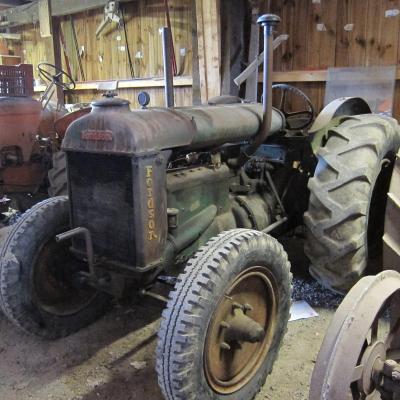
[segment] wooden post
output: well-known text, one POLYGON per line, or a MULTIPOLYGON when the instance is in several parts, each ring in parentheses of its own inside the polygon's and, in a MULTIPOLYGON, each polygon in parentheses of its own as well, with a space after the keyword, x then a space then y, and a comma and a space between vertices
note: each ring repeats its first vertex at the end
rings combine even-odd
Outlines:
POLYGON ((197 29, 198 45, 199 72, 200 78, 201 99, 204 103, 210 98, 221 95, 221 46, 220 23, 220 0, 196 0, 197 29))

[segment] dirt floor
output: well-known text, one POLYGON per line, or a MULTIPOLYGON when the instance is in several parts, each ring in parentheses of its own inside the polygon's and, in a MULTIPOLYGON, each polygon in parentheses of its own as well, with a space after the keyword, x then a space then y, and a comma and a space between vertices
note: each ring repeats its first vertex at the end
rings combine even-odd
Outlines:
MULTIPOLYGON (((150 299, 146 304, 117 306, 97 323, 67 338, 52 342, 43 341, 20 332, 0 314, 0 399, 5 400, 79 400, 163 400, 157 382, 154 353, 161 305, 150 299)), ((289 328, 272 374, 268 379, 257 399, 279 400, 283 399, 300 400, 307 399, 309 382, 314 363, 326 329, 333 315, 334 307, 341 300, 334 296, 326 298, 324 290, 307 278, 297 278, 295 282, 294 298, 298 300, 304 298, 314 307, 319 314, 316 318, 289 323, 289 328)))

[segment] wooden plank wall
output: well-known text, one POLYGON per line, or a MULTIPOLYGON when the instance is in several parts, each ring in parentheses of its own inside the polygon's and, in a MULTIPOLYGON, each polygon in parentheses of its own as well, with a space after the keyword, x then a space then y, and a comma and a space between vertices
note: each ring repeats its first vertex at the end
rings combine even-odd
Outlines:
MULTIPOLYGON (((103 9, 98 9, 74 15, 73 17, 79 45, 84 47, 82 62, 86 80, 131 79, 123 28, 118 29, 115 23, 106 28, 103 35, 97 40, 95 34, 96 30, 103 18, 103 9)), ((122 5, 125 16, 129 47, 134 65, 135 78, 163 77, 162 47, 159 29, 166 24, 163 0, 136 0, 122 5)), ((179 75, 189 77, 192 73, 192 36, 191 25, 192 13, 191 0, 169 0, 172 28, 179 75)), ((46 61, 46 49, 45 41, 40 38, 39 25, 21 27, 16 31, 24 36, 20 47, 14 51, 22 55, 24 62, 33 64, 35 68, 39 62, 46 61)), ((72 33, 70 18, 65 16, 60 23, 65 37, 68 56, 72 65, 74 79, 81 80, 72 33)), ((190 105, 192 101, 191 87, 176 89, 176 105, 190 105)), ((159 106, 164 104, 164 97, 162 89, 157 88, 148 90, 152 98, 151 106, 159 106)), ((73 101, 87 102, 99 96, 96 92, 79 92, 73 96, 73 101)), ((136 103, 137 90, 124 89, 120 94, 136 103)))
MULTIPOLYGON (((288 33, 291 37, 275 54, 275 71, 284 71, 313 70, 325 69, 329 67, 370 66, 398 65, 400 57, 400 15, 396 15, 396 11, 392 12, 393 16, 387 16, 387 10, 400 10, 400 0, 273 0, 271 4, 271 11, 282 17, 282 22, 279 28, 279 33, 288 33)), ((326 83, 316 82, 296 84, 309 95, 318 110, 322 108, 326 83)), ((396 84, 395 107, 395 116, 400 119, 400 81, 396 84)))

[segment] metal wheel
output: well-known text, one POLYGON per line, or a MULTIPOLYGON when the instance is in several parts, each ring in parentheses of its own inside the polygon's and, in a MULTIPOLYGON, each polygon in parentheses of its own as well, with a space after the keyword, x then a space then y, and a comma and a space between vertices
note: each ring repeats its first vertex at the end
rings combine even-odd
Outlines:
POLYGON ((87 265, 74 257, 69 250, 71 243, 68 241, 58 243, 52 238, 41 250, 37 258, 33 272, 33 287, 35 303, 41 308, 52 315, 63 316, 72 315, 86 308, 97 295, 97 291, 90 287, 81 283, 78 277, 78 272, 87 270, 87 265))
POLYGON ((367 399, 393 399, 387 396, 388 380, 392 380, 392 373, 398 366, 397 362, 400 358, 400 345, 399 340, 400 318, 399 312, 400 274, 393 271, 386 271, 376 276, 369 276, 359 281, 348 294, 338 309, 329 327, 318 356, 312 377, 310 391, 310 400, 367 399))
POLYGON ((226 291, 222 300, 217 307, 208 328, 207 339, 205 346, 205 367, 206 375, 210 385, 217 393, 228 394, 237 391, 253 378, 268 351, 276 326, 276 297, 277 287, 266 268, 260 267, 254 267, 239 275, 226 291))

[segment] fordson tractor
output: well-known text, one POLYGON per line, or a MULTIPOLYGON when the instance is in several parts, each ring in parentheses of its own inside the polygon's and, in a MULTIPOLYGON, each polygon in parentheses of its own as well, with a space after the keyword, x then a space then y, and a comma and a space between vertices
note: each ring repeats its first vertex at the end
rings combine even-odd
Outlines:
POLYGON ((1 251, 0 270, 0 302, 3 312, 13 323, 27 332, 52 339, 70 334, 95 320, 104 313, 111 300, 133 292, 160 298, 157 283, 173 284, 162 319, 157 348, 157 371, 161 388, 166 399, 253 399, 271 370, 286 330, 291 302, 291 275, 288 257, 276 237, 292 232, 305 221, 308 231, 307 253, 310 257, 313 275, 334 289, 344 291, 369 268, 369 261, 379 253, 375 242, 381 227, 375 210, 386 187, 400 139, 398 123, 389 117, 372 115, 365 101, 355 98, 339 99, 331 104, 314 120, 313 109, 307 97, 297 89, 287 86, 274 88, 282 95, 279 109, 272 108, 272 51, 273 31, 280 17, 268 14, 258 18, 264 29, 264 63, 263 104, 252 104, 226 97, 215 99, 208 105, 182 108, 147 108, 148 96, 141 96, 142 109, 131 111, 127 101, 109 97, 92 103, 92 112, 70 124, 62 144, 67 157, 68 195, 45 200, 27 211, 13 227, 1 251), (296 111, 288 108, 285 100, 290 94, 305 102, 304 108, 296 111))

